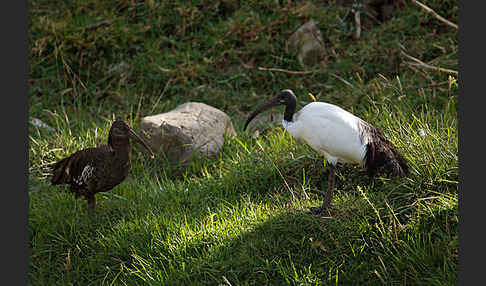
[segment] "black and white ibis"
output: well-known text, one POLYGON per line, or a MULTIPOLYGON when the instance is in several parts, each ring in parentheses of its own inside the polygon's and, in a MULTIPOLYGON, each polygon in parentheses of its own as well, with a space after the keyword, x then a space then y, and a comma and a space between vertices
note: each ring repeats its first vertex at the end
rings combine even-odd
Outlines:
POLYGON ((312 102, 306 105, 296 113, 296 97, 292 90, 286 89, 281 91, 275 96, 258 107, 248 118, 244 127, 244 131, 251 120, 260 113, 274 106, 285 105, 284 117, 282 123, 286 131, 296 139, 304 141, 317 152, 325 157, 329 165, 328 186, 323 203, 319 208, 311 208, 311 213, 319 214, 330 206, 335 180, 335 168, 338 163, 347 163, 358 164, 366 169, 369 176, 373 177, 378 172, 391 176, 405 177, 408 173, 408 167, 407 163, 390 141, 385 138, 378 129, 358 117, 335 105, 323 102, 312 102))
POLYGON ((83 196, 87 200, 88 208, 88 213, 92 218, 96 203, 95 194, 99 192, 105 192, 110 190, 122 182, 126 177, 131 167, 131 146, 129 137, 139 143, 147 149, 151 155, 152 160, 154 158, 154 154, 147 142, 131 129, 127 123, 121 120, 118 120, 113 122, 108 135, 108 144, 84 149, 78 151, 54 164, 52 168, 52 175, 51 182, 53 185, 64 184, 68 184, 72 193, 74 193, 76 198, 83 196))

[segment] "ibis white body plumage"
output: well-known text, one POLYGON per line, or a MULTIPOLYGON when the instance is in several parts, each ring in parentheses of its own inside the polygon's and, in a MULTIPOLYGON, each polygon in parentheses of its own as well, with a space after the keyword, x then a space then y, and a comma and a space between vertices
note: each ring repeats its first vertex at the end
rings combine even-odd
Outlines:
POLYGON ((293 115, 292 121, 283 120, 283 126, 294 138, 305 142, 320 154, 325 156, 329 163, 335 165, 338 163, 355 163, 363 166, 364 159, 366 152, 366 145, 368 141, 366 136, 360 136, 360 125, 363 121, 359 118, 339 107, 334 105, 322 102, 312 102, 303 107, 301 110, 293 115))
POLYGON ((354 163, 366 168, 370 177, 379 171, 390 175, 402 177, 408 173, 408 166, 405 160, 397 151, 391 142, 386 139, 378 129, 358 117, 335 105, 323 102, 313 102, 306 105, 296 113, 296 98, 291 90, 287 89, 280 92, 267 102, 259 106, 247 119, 244 129, 248 126, 249 122, 258 114, 274 106, 286 105, 283 122, 284 128, 297 140, 305 142, 317 152, 325 157, 329 164, 328 190, 321 207, 312 209, 312 213, 320 213, 330 205, 335 177, 334 170, 337 163, 354 163))

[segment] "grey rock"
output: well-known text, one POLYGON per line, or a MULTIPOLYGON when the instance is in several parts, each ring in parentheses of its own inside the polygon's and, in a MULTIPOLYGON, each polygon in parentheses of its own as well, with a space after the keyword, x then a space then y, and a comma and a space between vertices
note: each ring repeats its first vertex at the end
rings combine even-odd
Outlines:
POLYGON ((208 157, 219 153, 224 143, 225 134, 234 136, 236 134, 230 118, 227 114, 220 110, 203 103, 193 102, 189 102, 183 104, 168 112, 145 117, 141 119, 141 128, 144 133, 148 135, 147 141, 149 142, 151 148, 156 152, 162 149, 170 162, 183 163, 187 162, 192 156, 204 157, 208 157))
POLYGON ((296 30, 289 38, 287 42, 287 51, 288 49, 299 51, 297 56, 299 63, 303 66, 312 66, 320 63, 325 51, 324 42, 321 33, 313 19, 311 19, 306 23, 296 30))

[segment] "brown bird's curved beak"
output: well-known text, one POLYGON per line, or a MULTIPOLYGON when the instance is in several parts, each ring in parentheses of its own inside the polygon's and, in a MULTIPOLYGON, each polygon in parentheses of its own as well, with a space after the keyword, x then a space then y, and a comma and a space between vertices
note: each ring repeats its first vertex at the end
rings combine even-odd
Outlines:
POLYGON ((143 139, 134 131, 131 128, 129 131, 129 135, 133 140, 142 145, 148 150, 151 155, 151 158, 154 159, 154 154, 148 143, 143 139))
POLYGON ((281 104, 279 101, 278 96, 273 97, 273 98, 257 107, 257 109, 252 113, 250 115, 246 121, 243 130, 245 131, 248 125, 258 114, 263 112, 273 107, 281 104))

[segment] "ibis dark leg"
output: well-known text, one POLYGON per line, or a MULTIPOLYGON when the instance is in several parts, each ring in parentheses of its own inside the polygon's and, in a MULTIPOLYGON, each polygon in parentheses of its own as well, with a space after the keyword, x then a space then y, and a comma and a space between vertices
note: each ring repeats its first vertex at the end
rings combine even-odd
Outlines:
POLYGON ((334 188, 335 180, 335 166, 329 163, 328 187, 326 191, 323 203, 321 207, 315 208, 311 208, 310 211, 313 214, 319 214, 329 207, 332 200, 332 196, 334 188))
POLYGON ((95 205, 96 205, 96 200, 94 195, 91 195, 87 197, 88 205, 88 213, 90 217, 93 217, 95 205))

